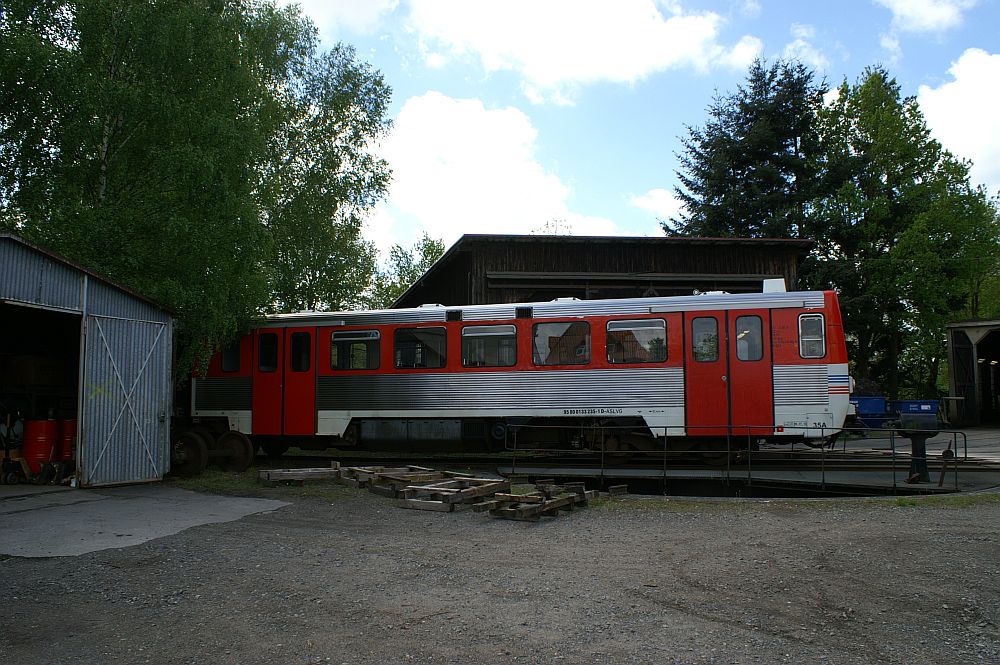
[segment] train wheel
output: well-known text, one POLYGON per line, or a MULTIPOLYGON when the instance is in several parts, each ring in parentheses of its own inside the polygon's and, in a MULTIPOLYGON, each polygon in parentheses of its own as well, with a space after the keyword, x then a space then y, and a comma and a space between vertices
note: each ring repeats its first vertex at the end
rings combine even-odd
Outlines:
POLYGON ((184 431, 173 441, 171 448, 171 470, 174 474, 185 477, 192 477, 198 475, 206 468, 208 461, 208 447, 203 437, 198 433, 191 431, 184 431))
POLYGON ((268 458, 277 459, 281 457, 289 450, 290 446, 283 444, 269 443, 265 443, 260 446, 268 458))
POLYGON ((203 438, 209 450, 214 449, 216 445, 217 436, 207 427, 203 425, 196 425, 190 430, 203 438))
POLYGON ((224 470, 242 472, 249 468, 254 458, 254 446, 246 435, 233 429, 218 437, 216 448, 227 453, 225 457, 220 458, 220 465, 224 470))

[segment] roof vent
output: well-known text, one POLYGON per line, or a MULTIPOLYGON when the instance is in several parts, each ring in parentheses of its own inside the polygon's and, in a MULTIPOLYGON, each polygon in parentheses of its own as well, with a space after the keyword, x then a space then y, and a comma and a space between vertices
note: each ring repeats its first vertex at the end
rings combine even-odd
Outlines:
POLYGON ((463 321, 463 313, 461 309, 454 310, 446 310, 446 321, 450 322, 459 321, 463 321))
POLYGON ((552 302, 568 302, 579 301, 580 299, 576 297, 560 297, 552 300, 552 302))
POLYGON ((515 312, 515 317, 518 319, 529 319, 533 317, 533 308, 529 306, 525 307, 516 307, 515 312))
POLYGON ((786 286, 784 278, 775 278, 771 279, 763 279, 763 293, 771 293, 786 292, 786 286))
POLYGON ((422 304, 417 307, 420 308, 438 308, 443 307, 443 304, 437 303, 438 304, 429 303, 427 304, 422 304))

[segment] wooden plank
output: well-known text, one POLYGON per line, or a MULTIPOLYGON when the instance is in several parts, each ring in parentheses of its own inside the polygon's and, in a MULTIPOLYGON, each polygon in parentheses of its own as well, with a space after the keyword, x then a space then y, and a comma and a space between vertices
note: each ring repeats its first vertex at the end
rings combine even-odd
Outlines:
POLYGON ((262 482, 273 481, 308 480, 335 480, 339 478, 339 470, 334 469, 314 468, 307 469, 283 469, 261 470, 258 475, 258 480, 262 482))
POLYGON ((517 510, 507 509, 497 509, 495 510, 490 510, 490 515, 497 518, 520 521, 528 521, 537 522, 541 516, 536 515, 530 516, 525 516, 518 514, 517 510))
POLYGON ((452 502, 466 502, 484 496, 492 495, 498 492, 510 489, 510 484, 505 481, 498 481, 486 485, 476 486, 463 489, 449 496, 448 500, 452 502))
POLYGON ((406 482, 410 484, 435 481, 443 479, 443 475, 437 472, 409 472, 407 473, 382 473, 377 476, 378 480, 382 480, 406 482))
POLYGON ((445 512, 451 512, 455 509, 453 504, 416 499, 402 499, 397 501, 398 506, 404 508, 430 511, 445 512))
POLYGON ((369 491, 373 493, 391 498, 397 498, 398 494, 397 490, 393 487, 374 484, 370 484, 368 488, 369 491))
POLYGON ((498 501, 510 503, 540 503, 544 502, 545 498, 544 496, 535 494, 513 494, 497 493, 494 498, 498 501))

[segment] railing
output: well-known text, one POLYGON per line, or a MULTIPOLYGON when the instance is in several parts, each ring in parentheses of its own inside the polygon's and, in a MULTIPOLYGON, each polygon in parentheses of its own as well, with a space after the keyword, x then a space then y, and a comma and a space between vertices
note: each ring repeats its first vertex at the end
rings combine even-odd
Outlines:
MULTIPOLYGON (((829 468, 849 460, 871 459, 871 453, 887 455, 891 482, 888 487, 894 494, 899 491, 898 473, 907 464, 913 467, 912 445, 903 446, 898 439, 909 441, 911 436, 927 436, 926 458, 938 457, 941 462, 937 488, 943 487, 947 471, 951 477, 953 490, 959 491, 959 465, 968 459, 967 434, 957 430, 906 430, 906 437, 899 429, 858 427, 836 428, 806 428, 812 438, 783 443, 781 434, 766 437, 761 431, 774 431, 774 425, 729 427, 725 426, 662 427, 579 425, 572 428, 556 425, 510 425, 505 436, 505 448, 512 453, 512 471, 516 472, 519 455, 542 454, 569 457, 578 456, 597 457, 599 461, 598 477, 604 482, 606 470, 626 456, 643 455, 648 462, 659 456, 662 478, 665 482, 671 468, 689 465, 695 457, 705 466, 716 468, 723 464, 722 481, 729 485, 737 474, 750 491, 753 486, 755 465, 761 466, 783 452, 809 449, 819 458, 819 489, 827 490, 829 468), (648 431, 652 436, 646 441, 653 447, 641 450, 621 450, 608 444, 613 439, 621 440, 624 432, 648 431), (531 432, 535 440, 549 430, 558 438, 565 439, 569 433, 576 444, 568 446, 524 443, 525 433, 531 432), (868 445, 849 454, 848 446, 862 441, 868 445), (687 447, 675 447, 682 440, 687 447), (670 464, 687 460, 687 464, 670 464)), ((927 488, 932 482, 906 485, 927 488)), ((867 471, 878 471, 881 467, 873 464, 867 471)), ((809 461, 810 457, 802 456, 796 461, 809 461)))

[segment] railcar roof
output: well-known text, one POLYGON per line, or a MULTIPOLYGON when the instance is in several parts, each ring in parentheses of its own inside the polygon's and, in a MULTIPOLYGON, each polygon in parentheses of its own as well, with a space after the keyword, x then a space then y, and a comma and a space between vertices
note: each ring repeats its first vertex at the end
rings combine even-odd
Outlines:
POLYGON ((412 308, 364 311, 318 312, 303 312, 268 316, 258 324, 264 327, 282 327, 298 325, 350 326, 405 323, 446 322, 449 312, 460 311, 462 321, 516 320, 518 308, 532 308, 531 319, 568 317, 599 316, 727 309, 820 308, 824 306, 824 292, 812 291, 788 292, 731 294, 727 293, 708 293, 686 296, 588 300, 560 299, 554 301, 460 306, 428 305, 412 308))

